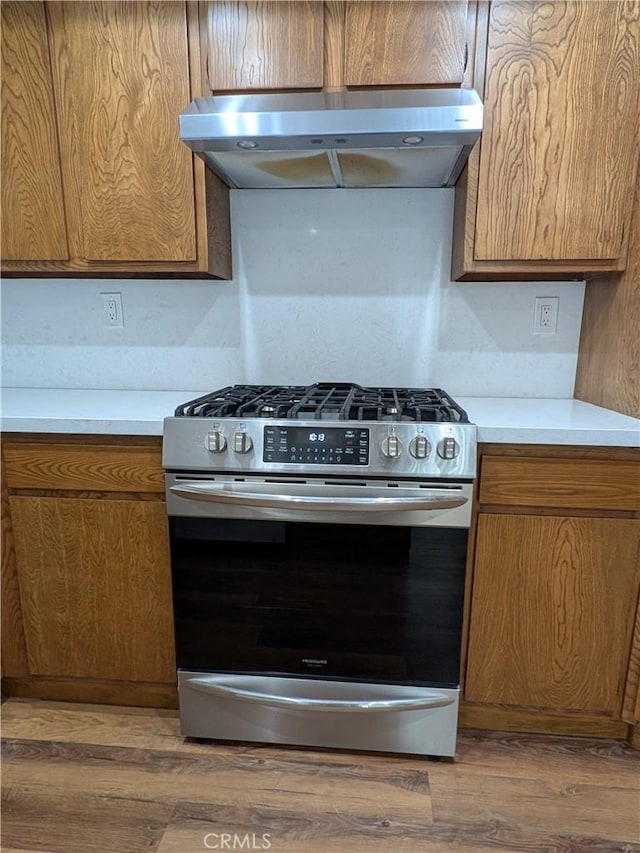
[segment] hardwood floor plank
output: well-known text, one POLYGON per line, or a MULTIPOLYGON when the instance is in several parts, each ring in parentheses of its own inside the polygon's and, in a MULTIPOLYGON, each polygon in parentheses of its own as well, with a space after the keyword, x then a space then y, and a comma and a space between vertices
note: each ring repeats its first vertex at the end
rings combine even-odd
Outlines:
POLYGON ((28 848, 22 847, 18 848, 12 847, 7 847, 6 845, 2 845, 1 849, 3 853, 56 853, 55 851, 48 849, 47 850, 41 849, 36 850, 33 848, 28 848))
POLYGON ((640 797, 637 789, 600 786, 594 778, 593 784, 558 782, 541 779, 517 779, 512 776, 468 774, 465 767, 444 769, 436 768, 430 772, 434 822, 454 823, 463 814, 467 822, 494 823, 514 826, 524 833, 539 830, 542 815, 546 832, 554 834, 581 834, 626 843, 637 842, 640 838, 640 797))
POLYGON ((28 848, 20 847, 22 848, 7 847, 4 845, 1 847, 2 853, 55 853, 55 851, 49 850, 41 850, 43 849, 36 850, 32 848, 28 848))
MULTIPOLYGON (((5 738, 42 739, 69 742, 138 747, 151 749, 191 751, 192 747, 180 734, 178 712, 173 710, 84 704, 11 698, 2 708, 2 733, 5 738)), ((207 751, 199 744, 192 744, 196 751, 207 751)))
POLYGON ((77 794, 88 788, 98 796, 130 797, 174 803, 179 800, 232 805, 245 801, 272 807, 286 808, 295 796, 308 812, 338 808, 344 813, 364 816, 380 814, 380 803, 398 817, 410 819, 417 815, 430 823, 431 811, 427 771, 422 765, 392 758, 365 766, 354 756, 344 756, 341 762, 326 763, 322 754, 312 753, 301 758, 291 758, 284 749, 278 758, 269 758, 256 751, 250 753, 210 750, 208 755, 96 745, 27 740, 4 739, 3 744, 3 780, 8 785, 21 787, 60 786, 77 794))
POLYGON ((156 850, 172 813, 172 806, 163 803, 96 796, 90 794, 69 792, 63 788, 31 790, 3 785, 2 804, 2 845, 22 851, 26 849, 54 853, 141 853, 156 850))
MULTIPOLYGON (((435 828, 418 820, 406 821, 357 817, 333 812, 308 814, 302 811, 298 812, 278 810, 271 814, 263 809, 220 810, 209 807, 209 813, 198 816, 192 805, 183 803, 176 808, 179 813, 170 824, 158 848, 156 853, 193 853, 202 849, 207 838, 211 846, 226 837, 243 839, 249 836, 254 846, 270 844, 274 853, 370 853, 415 853, 443 851, 442 840, 432 842, 424 835, 435 828)), ((446 847, 458 853, 495 853, 495 849, 480 847, 474 842, 473 847, 446 847)))
POLYGON ((219 807, 188 803, 179 803, 156 853, 188 853, 203 849, 205 837, 212 846, 225 837, 250 839, 254 847, 268 840, 274 853, 398 853, 516 853, 612 853, 616 850, 622 853, 638 853, 640 845, 628 844, 621 846, 609 839, 572 836, 565 834, 550 835, 541 829, 524 832, 500 822, 456 822, 452 824, 428 824, 419 820, 369 819, 329 812, 309 814, 288 810, 253 807, 219 807))
POLYGON ((598 784, 640 789, 640 754, 625 742, 591 738, 565 737, 549 737, 544 735, 509 732, 493 732, 468 730, 459 733, 456 766, 471 774, 488 774, 554 780, 588 784, 597 779, 598 784))

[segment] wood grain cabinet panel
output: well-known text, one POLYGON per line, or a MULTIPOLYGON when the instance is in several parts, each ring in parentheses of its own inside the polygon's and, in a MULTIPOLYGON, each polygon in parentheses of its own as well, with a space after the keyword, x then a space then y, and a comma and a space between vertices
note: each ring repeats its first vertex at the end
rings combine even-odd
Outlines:
POLYGON ((23 627, 22 609, 19 590, 14 542, 4 464, 4 459, 0 458, 0 578, 1 604, 0 633, 1 670, 3 676, 28 676, 29 669, 23 627))
POLYGON ((166 510, 164 501, 160 438, 106 437, 103 444, 94 436, 14 436, 3 441, 2 512, 2 649, 3 689, 10 695, 70 700, 175 707, 176 695, 169 548, 166 510))
POLYGON ((586 283, 574 394, 575 398, 640 419, 640 288, 637 284, 640 280, 640 172, 636 180, 636 192, 630 230, 629 250, 627 267, 622 275, 611 274, 592 279, 586 283))
POLYGON ((323 4, 319 2, 281 2, 277 0, 258 0, 254 2, 210 2, 203 5, 202 27, 206 35, 206 63, 208 84, 211 91, 266 89, 321 88, 323 84, 323 4))
POLYGON ((201 26, 206 44, 205 76, 211 91, 270 90, 397 85, 461 85, 466 63, 467 0, 418 0, 407 2, 374 0, 316 2, 263 0, 256 2, 210 2, 202 5, 201 26))
POLYGON ((484 80, 485 119, 481 142, 472 155, 457 190, 453 266, 452 278, 478 280, 521 278, 571 278, 625 268, 640 140, 640 2, 540 2, 496 0, 490 4, 484 80))
POLYGON ((631 647, 628 671, 624 697, 622 718, 632 725, 638 727, 638 733, 640 737, 640 601, 639 599, 635 620, 633 638, 631 647))
POLYGON ((1 161, 2 255, 5 260, 68 259, 68 251, 62 185, 44 4, 40 2, 2 2, 1 9, 2 156, 1 161))
POLYGON ((164 488, 164 472, 161 466, 161 452, 159 448, 151 448, 119 446, 44 444, 22 442, 13 444, 9 442, 4 448, 3 453, 6 469, 6 484, 13 489, 67 490, 121 492, 146 492, 161 493, 164 488))
POLYGON ((404 85, 461 85, 466 63, 465 31, 467 14, 467 2, 430 0, 423 2, 363 2, 347 2, 345 21, 345 86, 404 85))
POLYGON ((3 3, 2 166, 2 269, 5 274, 110 275, 174 274, 231 279, 229 191, 179 139, 178 116, 192 98, 203 94, 198 10, 196 3, 150 0, 112 2, 50 2, 44 3, 3 3))
POLYGON ((14 531, 17 566, 27 649, 31 675, 169 683, 175 680, 166 508, 160 501, 108 500, 15 496, 9 498, 14 531))
POLYGON ((640 477, 638 464, 630 461, 584 459, 562 460, 557 459, 492 457, 483 457, 479 495, 480 503, 486 504, 594 510, 615 510, 640 512, 640 477))
POLYGON ((190 101, 188 45, 185 4, 174 2, 126 2, 48 3, 54 82, 59 123, 64 185, 66 189, 73 256, 95 261, 190 261, 196 259, 193 164, 190 151, 178 142, 177 115, 190 101))
POLYGON ((578 518, 480 514, 478 524, 465 697, 467 701, 552 710, 571 710, 620 716, 638 589, 638 559, 640 544, 640 527, 636 519, 610 518, 578 518))
POLYGON ((499 2, 492 4, 487 60, 485 141, 481 150, 475 253, 478 259, 618 259, 622 253, 622 239, 627 227, 637 156, 638 93, 640 89, 640 3, 562 3, 499 2))

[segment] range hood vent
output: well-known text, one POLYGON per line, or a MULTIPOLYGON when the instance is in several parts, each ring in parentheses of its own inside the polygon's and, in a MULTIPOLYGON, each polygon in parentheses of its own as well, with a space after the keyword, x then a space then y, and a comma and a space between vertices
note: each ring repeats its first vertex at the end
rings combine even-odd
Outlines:
POLYGON ((220 96, 195 99, 180 117, 180 138, 232 188, 453 187, 482 129, 483 106, 477 93, 473 89, 369 90, 352 91, 220 96))

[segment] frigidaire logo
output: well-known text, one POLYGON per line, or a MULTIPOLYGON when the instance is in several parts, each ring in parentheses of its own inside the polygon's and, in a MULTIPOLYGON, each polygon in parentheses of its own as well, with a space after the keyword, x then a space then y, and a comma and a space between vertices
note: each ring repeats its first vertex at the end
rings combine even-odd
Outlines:
POLYGON ((269 833, 264 833, 260 835, 252 834, 246 834, 242 835, 234 833, 207 833, 203 838, 204 847, 208 850, 271 850, 271 837, 269 833))
POLYGON ((301 660, 303 664, 309 666, 318 668, 327 665, 327 659, 303 658, 301 660))

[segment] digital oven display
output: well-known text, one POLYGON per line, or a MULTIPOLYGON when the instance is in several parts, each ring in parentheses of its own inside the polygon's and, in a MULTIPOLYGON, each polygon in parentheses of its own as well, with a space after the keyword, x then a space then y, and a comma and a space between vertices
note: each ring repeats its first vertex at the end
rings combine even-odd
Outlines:
POLYGON ((318 426, 308 427, 264 426, 263 462, 335 465, 367 465, 369 461, 369 429, 323 427, 320 421, 318 426))

